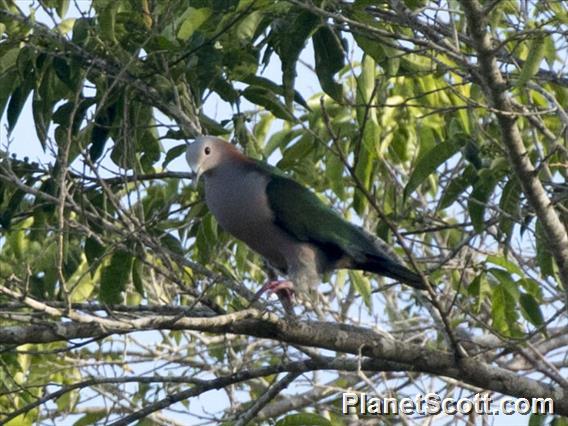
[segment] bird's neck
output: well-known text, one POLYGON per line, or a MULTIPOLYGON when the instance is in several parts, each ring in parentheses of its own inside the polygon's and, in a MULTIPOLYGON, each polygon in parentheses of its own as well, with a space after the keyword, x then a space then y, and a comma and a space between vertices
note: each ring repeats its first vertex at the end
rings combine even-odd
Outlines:
POLYGON ((235 148, 236 149, 228 151, 223 161, 214 168, 209 170, 204 174, 205 178, 208 178, 220 176, 227 178, 232 175, 238 175, 251 170, 255 170, 256 162, 243 154, 235 148))

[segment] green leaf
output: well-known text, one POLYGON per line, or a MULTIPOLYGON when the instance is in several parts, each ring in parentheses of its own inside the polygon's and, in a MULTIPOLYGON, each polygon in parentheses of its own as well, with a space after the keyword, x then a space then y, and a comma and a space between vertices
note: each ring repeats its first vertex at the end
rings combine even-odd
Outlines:
POLYGON ((66 392, 55 400, 58 412, 63 412, 71 407, 74 407, 77 401, 78 395, 77 390, 73 390, 69 392, 66 392))
POLYGON ((302 137, 295 143, 290 147, 283 152, 282 159, 278 162, 277 167, 283 170, 290 168, 294 165, 299 163, 309 155, 314 149, 316 144, 313 136, 308 133, 304 133, 302 137))
POLYGON ((543 426, 545 425, 545 421, 548 417, 546 415, 532 414, 531 415, 529 419, 528 426, 543 426))
POLYGON ((515 264, 509 261, 503 257, 495 255, 488 255, 485 262, 500 266, 512 274, 516 274, 520 276, 520 277, 524 276, 523 271, 515 264))
POLYGON ((516 301, 512 298, 510 294, 503 285, 499 285, 492 291, 491 306, 491 314, 493 327, 499 332, 505 336, 518 337, 521 335, 517 321, 518 317, 516 309, 516 301))
POLYGON ((485 301, 489 298, 491 298, 492 290, 491 286, 483 273, 476 276, 467 289, 468 294, 477 298, 477 302, 473 310, 475 313, 479 313, 485 301))
POLYGON ((36 60, 42 56, 46 56, 41 54, 38 55, 37 51, 29 45, 26 45, 20 49, 17 59, 16 64, 22 81, 29 81, 28 85, 33 88, 35 81, 34 83, 36 68, 36 60))
POLYGON ((103 153, 110 132, 110 128, 114 120, 118 110, 116 102, 101 110, 95 118, 94 127, 91 134, 91 145, 89 150, 89 154, 91 161, 95 161, 99 159, 103 153))
POLYGON ((100 30, 100 34, 102 35, 102 38, 112 43, 116 43, 115 28, 116 22, 116 18, 119 2, 111 1, 106 6, 100 13, 98 18, 100 30))
POLYGON ((75 102, 70 101, 59 106, 52 116, 52 121, 57 124, 61 125, 64 128, 68 128, 71 124, 72 128, 72 132, 73 136, 77 135, 83 121, 90 106, 92 106, 95 102, 95 98, 84 98, 79 101, 77 108, 75 102), (73 119, 73 123, 69 123, 71 119, 73 119), (73 114, 74 109, 75 113, 73 114))
POLYGON ((14 70, 7 72, 0 77, 0 117, 2 117, 4 110, 16 83, 17 83, 17 72, 14 68, 14 70))
POLYGON ((325 158, 326 162, 325 172, 327 177, 329 181, 329 185, 336 195, 342 200, 344 196, 344 181, 343 177, 345 166, 344 164, 338 156, 332 153, 328 153, 325 158))
POLYGON ((256 86, 248 86, 242 93, 246 99, 255 104, 262 106, 272 113, 278 118, 289 121, 295 121, 295 119, 283 103, 279 101, 277 97, 270 91, 262 87, 256 86))
POLYGON ((536 257, 538 266, 539 266, 542 277, 554 276, 554 266, 552 253, 550 251, 541 222, 538 219, 535 226, 536 232, 536 257))
POLYGON ((73 92, 75 92, 77 85, 77 81, 73 81, 71 68, 68 63, 63 59, 57 57, 53 59, 53 68, 57 76, 62 82, 66 84, 69 89, 73 92))
POLYGON ((555 62, 558 57, 558 51, 555 45, 553 38, 546 36, 545 39, 543 48, 544 52, 544 57, 548 65, 552 70, 555 65, 555 62))
POLYGON ((502 212, 499 223, 499 230, 509 239, 511 238, 515 222, 514 219, 520 217, 520 198, 521 192, 520 187, 516 178, 512 177, 508 181, 503 189, 499 203, 499 207, 502 212))
POLYGON ((8 131, 11 132, 15 127, 20 114, 32 89, 31 86, 24 82, 14 90, 11 97, 9 102, 7 111, 8 131))
POLYGON ((187 146, 185 143, 184 144, 178 145, 168 150, 165 157, 162 167, 166 168, 169 163, 175 159, 181 156, 186 152, 187 146))
POLYGON ((109 265, 103 268, 101 276, 101 284, 99 298, 103 303, 110 304, 118 304, 122 303, 122 293, 126 288, 126 286, 131 277, 133 257, 127 250, 118 249, 112 256, 109 265))
POLYGON ((32 426, 33 422, 32 417, 32 415, 28 413, 24 413, 26 414, 21 414, 9 421, 4 424, 4 426, 32 426))
POLYGON ((169 129, 166 133, 163 138, 165 139, 184 140, 188 139, 191 136, 189 136, 181 130, 177 130, 169 129))
POLYGON ((518 87, 523 87, 538 71, 545 54, 545 43, 546 33, 540 33, 533 38, 532 38, 529 44, 529 52, 518 79, 517 84, 518 87))
POLYGON ((71 32, 74 26, 75 20, 75 18, 66 18, 61 21, 57 27, 58 32, 62 35, 65 35, 71 32))
POLYGON ((144 284, 144 263, 140 259, 136 258, 133 263, 132 272, 132 278, 135 290, 143 297, 145 297, 144 284))
POLYGON ((540 283, 535 280, 528 278, 521 278, 518 282, 522 288, 526 290, 526 292, 533 296, 541 304, 543 296, 542 293, 542 289, 540 283))
MULTIPOLYGON (((11 196, 7 205, 0 213, 0 226, 5 229, 9 229, 11 225, 12 218, 19 209, 22 202, 26 194, 23 190, 16 190, 11 196)), ((29 180, 26 184, 30 184, 29 180)))
POLYGON ((298 130, 293 130, 286 129, 273 133, 272 135, 266 144, 264 150, 264 154, 267 159, 276 149, 284 150, 292 140, 299 136, 302 132, 298 130))
POLYGON ((480 179, 475 183, 471 194, 468 201, 468 209, 472 222, 474 228, 476 232, 482 232, 485 225, 485 212, 487 203, 497 183, 497 180, 494 174, 489 172, 480 175, 480 179))
POLYGON ((372 102, 372 98, 376 83, 376 65, 373 59, 369 55, 365 55, 362 62, 361 71, 357 79, 356 101, 357 105, 360 105, 356 110, 358 124, 362 128, 365 126, 370 116, 376 118, 375 108, 368 108, 365 106, 372 102))
POLYGON ((187 41, 194 33, 198 29, 207 21, 212 14, 212 10, 208 8, 200 8, 198 9, 190 7, 184 14, 184 19, 178 30, 177 34, 177 38, 183 41, 187 41))
MULTIPOLYGON (((185 254, 182 246, 180 242, 177 238, 170 234, 166 233, 160 238, 160 242, 164 247, 181 256, 185 254)), ((214 235, 211 239, 216 238, 216 229, 214 235)))
POLYGON ((136 148, 139 154, 142 154, 140 158, 140 163, 144 171, 149 173, 153 172, 153 165, 160 159, 161 153, 161 146, 159 140, 154 132, 155 130, 152 126, 153 123, 150 123, 145 131, 139 136, 136 144, 136 148))
POLYGON ((218 136, 230 134, 230 130, 226 128, 216 121, 201 113, 199 116, 199 120, 202 126, 207 132, 208 135, 218 136))
MULTIPOLYGON (((260 142, 266 140, 269 133, 270 133, 271 127, 274 121, 274 115, 266 113, 268 114, 261 114, 258 120, 255 124, 252 131, 254 137, 253 140, 253 146, 256 153, 261 149, 260 142)), ((248 150, 249 146, 246 147, 248 150)))
POLYGON ((459 151, 462 145, 460 139, 456 138, 436 145, 419 159, 414 169, 404 190, 403 197, 405 199, 420 185, 426 180, 429 175, 435 172, 437 168, 459 151))
POLYGON ((73 43, 78 44, 76 45, 83 46, 89 39, 89 35, 90 31, 94 29, 95 18, 80 18, 75 21, 73 29, 72 38, 73 43))
MULTIPOLYGON (((353 31, 352 33, 357 44, 362 50, 365 54, 371 56, 376 63, 380 64, 384 62, 386 58, 385 52, 380 43, 376 40, 365 37, 364 35, 357 31, 353 31)), ((356 11, 354 15, 359 21, 364 21, 368 19, 364 19, 368 16, 372 22, 372 19, 366 11, 360 10, 362 11, 356 11)), ((357 7, 357 3, 362 3, 361 1, 357 0, 355 2, 355 7, 357 7)))
POLYGON ((239 97, 239 93, 223 76, 219 76, 210 84, 210 88, 216 92, 224 101, 232 103, 236 103, 239 97))
POLYGON ((366 277, 359 271, 349 271, 349 276, 352 283, 357 293, 360 294, 366 306, 371 310, 372 308, 372 301, 371 297, 372 291, 370 280, 366 277))
POLYGON ((38 139, 43 147, 45 147, 45 143, 48 135, 49 126, 51 121, 52 111, 46 107, 47 100, 42 100, 37 91, 35 91, 33 96, 32 107, 32 114, 34 118, 34 123, 38 139))
POLYGON ((105 247, 99 243, 97 239, 93 237, 88 237, 85 241, 84 251, 88 262, 91 267, 93 273, 94 269, 100 262, 105 253, 105 247))
POLYGON ((531 295, 526 293, 521 293, 519 300, 521 308, 521 312, 526 319, 536 326, 539 327, 544 324, 544 319, 539 304, 535 298, 531 295))
MULTIPOLYGON (((262 87, 272 92, 277 95, 284 96, 284 87, 275 83, 271 80, 263 77, 251 74, 241 79, 245 83, 254 86, 262 87)), ((294 101, 305 108, 309 110, 310 108, 305 100, 297 90, 294 90, 294 101)))
POLYGON ((203 217, 200 224, 195 241, 195 246, 197 249, 200 261, 207 262, 217 242, 218 242, 216 224, 215 220, 211 214, 207 212, 203 217))
POLYGON ((316 72, 323 91, 338 102, 343 102, 343 90, 341 84, 338 84, 334 79, 335 74, 342 69, 344 62, 344 48, 340 40, 340 35, 332 30, 327 26, 323 26, 314 34, 313 39, 316 72))
POLYGON ((64 262, 63 269, 64 276, 67 280, 75 273, 81 264, 82 260, 81 257, 82 251, 78 244, 73 244, 73 239, 68 245, 67 243, 66 249, 64 253, 64 262))
MULTIPOLYGON (((397 74, 400 64, 401 51, 392 46, 393 39, 384 39, 374 34, 372 38, 365 37, 358 29, 356 25, 351 25, 352 30, 352 34, 358 46, 362 49, 364 53, 372 57, 377 64, 382 67, 387 76, 393 76, 397 74)), ((355 22, 362 23, 370 27, 379 28, 378 24, 365 8, 375 4, 371 1, 367 0, 354 0, 351 17, 355 22)))
POLYGON ((70 2, 70 0, 57 0, 56 7, 56 11, 59 17, 63 19, 65 16, 68 10, 70 2))
POLYGON ((425 0, 404 0, 405 5, 410 9, 413 10, 424 7, 425 3, 426 4, 425 0))
MULTIPOLYGON (((478 144, 473 140, 468 140, 463 149, 464 158, 476 169, 479 170, 482 168, 483 164, 480 154, 480 148, 478 144)), ((459 129, 460 133, 463 127, 460 124, 459 129)), ((452 120, 452 125, 457 121, 452 120)))
POLYGON ((326 418, 316 414, 310 413, 300 413, 296 414, 288 415, 277 422, 275 426, 332 426, 331 422, 326 418))
POLYGON ((11 69, 15 67, 20 53, 20 49, 16 47, 17 48, 12 48, 8 50, 4 50, 0 51, 0 75, 4 75, 4 73, 11 69))
POLYGON ((247 16, 240 20, 239 24, 237 25, 235 33, 239 40, 246 43, 252 40, 259 25, 262 21, 263 17, 263 13, 258 10, 248 14, 247 16))
POLYGON ((495 268, 488 268, 487 272, 497 279, 497 280, 502 287, 508 291, 510 297, 516 302, 519 298, 520 292, 517 284, 513 280, 510 273, 501 269, 495 268))
POLYGON ((103 411, 99 412, 95 412, 86 414, 83 416, 72 425, 74 426, 90 426, 97 423, 100 419, 104 418, 108 414, 103 411))
MULTIPOLYGON (((373 168, 376 158, 375 151, 370 152, 367 147, 376 136, 376 132, 371 131, 372 125, 370 123, 365 127, 363 140, 368 142, 362 145, 355 159, 355 174, 365 189, 370 190, 372 180, 373 168)), ((365 214, 365 209, 368 203, 366 195, 361 190, 356 190, 353 199, 353 206, 356 212, 360 215, 365 214)))
POLYGON ((445 209, 454 203, 458 198, 462 194, 477 181, 477 173, 474 167, 468 164, 460 176, 452 180, 446 188, 439 202, 438 209, 445 209))
MULTIPOLYGON (((355 148, 354 171, 356 176, 366 190, 370 190, 372 185, 372 178, 374 167, 376 163, 378 152, 380 152, 380 138, 381 132, 375 108, 367 108, 364 106, 372 102, 372 98, 376 82, 376 66, 374 60, 366 54, 362 63, 361 72, 357 79, 356 103, 361 106, 357 108, 356 113, 357 121, 362 132, 361 139, 356 141, 361 144, 355 148)), ((364 215, 368 201, 363 191, 356 190, 354 194, 353 201, 353 206, 356 212, 360 215, 364 215)))
POLYGON ((406 54, 400 57, 400 64, 401 72, 403 71, 410 75, 414 76, 419 73, 431 73, 435 71, 432 60, 414 53, 409 53, 411 54, 406 54))
MULTIPOLYGON (((44 60, 38 57, 38 71, 37 76, 39 80, 39 87, 34 92, 32 102, 32 109, 36 131, 38 138, 44 149, 53 115, 54 106, 63 99, 64 99, 68 92, 67 88, 57 77, 53 69, 53 61, 50 59, 44 60)), ((70 161, 74 160, 71 157, 70 161)))
POLYGON ((566 417, 560 416, 555 416, 550 424, 550 426, 568 426, 568 420, 566 417))
POLYGON ((18 71, 16 67, 16 63, 20 49, 15 48, 7 51, 1 52, 0 57, 0 117, 3 115, 5 107, 12 93, 14 88, 18 83, 18 71))
POLYGON ((289 14, 285 19, 280 19, 272 23, 272 30, 269 39, 271 46, 280 58, 282 64, 284 95, 286 105, 291 106, 294 95, 294 83, 296 75, 296 63, 309 37, 317 28, 320 22, 320 18, 310 12, 304 11, 289 14))

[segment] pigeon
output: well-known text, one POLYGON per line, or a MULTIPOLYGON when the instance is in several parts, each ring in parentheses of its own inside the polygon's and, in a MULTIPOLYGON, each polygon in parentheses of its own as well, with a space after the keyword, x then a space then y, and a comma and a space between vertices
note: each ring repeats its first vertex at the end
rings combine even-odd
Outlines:
POLYGON ((265 163, 248 157, 238 150, 234 145, 216 137, 200 136, 187 146, 186 159, 194 174, 193 183, 195 187, 203 176, 206 204, 221 227, 231 235, 247 244, 250 248, 268 260, 269 264, 289 279, 268 281, 258 292, 257 296, 266 291, 277 292, 281 299, 316 292, 321 275, 337 269, 350 269, 366 271, 388 277, 420 290, 426 290, 422 277, 404 266, 384 248, 384 244, 377 244, 377 239, 362 228, 347 221, 336 212, 324 204, 317 195, 276 168, 265 163))

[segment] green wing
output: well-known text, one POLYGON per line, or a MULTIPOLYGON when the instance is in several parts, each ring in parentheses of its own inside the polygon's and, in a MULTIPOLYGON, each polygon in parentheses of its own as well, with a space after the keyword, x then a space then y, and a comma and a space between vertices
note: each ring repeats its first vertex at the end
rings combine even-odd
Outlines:
POLYGON ((289 178, 273 172, 266 190, 270 206, 274 213, 276 224, 301 241, 309 242, 318 246, 332 259, 338 259, 346 254, 357 261, 364 261, 365 254, 377 252, 372 244, 358 228, 348 222, 320 201, 316 195, 306 188, 289 178))
POLYGON ((384 275, 422 290, 425 288, 421 277, 396 261, 373 243, 371 239, 359 228, 346 221, 335 212, 321 202, 317 196, 305 187, 264 165, 261 169, 271 178, 266 188, 269 204, 274 213, 274 219, 276 224, 299 240, 312 243, 320 248, 326 255, 330 262, 334 263, 347 255, 351 260, 351 265, 343 265, 352 268, 359 269, 384 275))

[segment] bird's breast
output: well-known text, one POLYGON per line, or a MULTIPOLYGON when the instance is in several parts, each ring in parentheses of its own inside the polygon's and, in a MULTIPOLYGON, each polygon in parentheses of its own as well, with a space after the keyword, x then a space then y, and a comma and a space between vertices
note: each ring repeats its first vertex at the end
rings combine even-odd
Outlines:
POLYGON ((267 177, 255 171, 244 172, 237 170, 224 170, 220 169, 205 177, 205 196, 208 207, 223 229, 244 242, 279 268, 286 269, 285 253, 292 242, 289 237, 274 224, 273 215, 266 194, 267 177))
POLYGON ((252 172, 244 174, 238 174, 220 171, 206 178, 205 197, 207 205, 222 227, 237 237, 244 232, 249 233, 254 231, 254 225, 261 225, 273 220, 266 195, 266 179, 262 176, 252 172))

